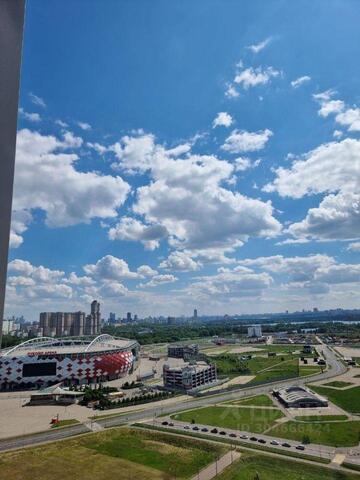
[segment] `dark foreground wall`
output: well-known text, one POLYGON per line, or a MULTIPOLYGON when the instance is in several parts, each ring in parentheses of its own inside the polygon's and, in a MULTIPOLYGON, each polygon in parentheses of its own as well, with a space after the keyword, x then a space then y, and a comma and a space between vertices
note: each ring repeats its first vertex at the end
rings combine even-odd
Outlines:
POLYGON ((9 239, 13 185, 15 154, 17 119, 21 54, 23 30, 25 0, 0 0, 0 346, 1 342, 7 268, 9 239))

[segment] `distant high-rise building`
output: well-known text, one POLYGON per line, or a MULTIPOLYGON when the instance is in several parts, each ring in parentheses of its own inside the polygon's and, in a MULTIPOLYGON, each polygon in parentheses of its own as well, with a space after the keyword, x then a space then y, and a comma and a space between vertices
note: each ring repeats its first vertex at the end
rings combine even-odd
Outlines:
POLYGON ((40 326, 43 336, 49 336, 53 337, 58 336, 80 336, 84 335, 85 316, 84 312, 78 311, 80 312, 44 312, 40 313, 40 326))
POLYGON ((127 312, 127 318, 126 316, 127 322, 131 322, 132 320, 132 316, 131 312, 127 312))
POLYGON ((198 317, 198 313, 197 309, 194 309, 193 317, 196 321, 198 317))
POLYGON ((116 323, 116 314, 112 312, 110 312, 108 321, 110 322, 108 323, 116 323))
POLYGON ((101 322, 100 303, 94 300, 91 305, 91 314, 86 316, 84 312, 44 312, 40 313, 40 324, 39 326, 43 336, 59 337, 64 336, 72 336, 95 335, 100 332, 101 322))
POLYGON ((262 337, 262 330, 261 325, 253 325, 248 327, 248 337, 262 337))

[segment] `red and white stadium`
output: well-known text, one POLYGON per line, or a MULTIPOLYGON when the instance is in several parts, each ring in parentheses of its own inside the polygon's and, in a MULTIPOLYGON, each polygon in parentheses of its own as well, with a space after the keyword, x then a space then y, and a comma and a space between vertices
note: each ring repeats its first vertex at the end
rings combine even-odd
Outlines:
POLYGON ((0 390, 39 388, 62 382, 66 385, 80 385, 103 382, 116 379, 132 373, 138 367, 140 346, 136 341, 117 338, 107 334, 102 334, 93 339, 84 338, 59 338, 41 337, 26 341, 12 348, 0 350, 0 390))

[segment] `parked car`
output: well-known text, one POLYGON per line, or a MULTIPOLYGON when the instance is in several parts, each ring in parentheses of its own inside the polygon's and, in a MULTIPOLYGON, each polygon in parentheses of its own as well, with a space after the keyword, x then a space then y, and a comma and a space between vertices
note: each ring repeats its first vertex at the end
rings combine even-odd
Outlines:
POLYGON ((236 436, 236 434, 232 433, 230 433, 229 436, 233 438, 237 437, 236 436))
POLYGON ((174 426, 174 423, 170 422, 169 422, 168 426, 174 426))
POLYGON ((214 428, 211 430, 211 433, 217 434, 218 433, 218 429, 214 428))
POLYGON ((184 429, 190 429, 190 428, 187 424, 186 426, 185 424, 184 429))
POLYGON ((280 444, 284 447, 290 448, 291 446, 291 445, 285 442, 285 443, 280 444))
POLYGON ((253 441, 257 441, 258 440, 257 437, 250 437, 250 440, 253 441))
POLYGON ((162 424, 163 425, 168 425, 168 422, 167 421, 163 421, 162 424))
POLYGON ((280 445, 280 443, 278 441, 274 440, 273 440, 269 443, 272 445, 280 445))
POLYGON ((205 427, 200 430, 203 432, 208 432, 208 429, 205 427))
POLYGON ((222 435, 226 435, 226 432, 224 431, 220 431, 219 434, 222 435))
POLYGON ((258 439, 258 442, 262 444, 265 444, 267 442, 263 439, 258 439))
POLYGON ((196 426, 194 427, 193 428, 194 431, 198 431, 199 429, 200 428, 196 426))
POLYGON ((244 439, 248 439, 249 437, 247 435, 243 434, 239 436, 241 437, 239 438, 244 439))
POLYGON ((305 447, 302 445, 298 445, 295 447, 297 450, 301 450, 301 451, 305 450, 305 447))

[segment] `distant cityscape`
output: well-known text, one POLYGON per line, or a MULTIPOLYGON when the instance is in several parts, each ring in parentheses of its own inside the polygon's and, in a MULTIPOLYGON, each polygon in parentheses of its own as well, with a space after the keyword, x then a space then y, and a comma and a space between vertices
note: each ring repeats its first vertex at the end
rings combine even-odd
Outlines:
POLYGON ((199 315, 196 307, 191 316, 152 316, 142 317, 135 313, 127 312, 123 317, 114 312, 110 312, 107 319, 102 317, 99 301, 95 300, 91 303, 89 315, 82 311, 70 312, 40 312, 38 321, 29 321, 22 315, 18 317, 12 316, 3 320, 2 329, 3 335, 9 335, 24 339, 45 336, 56 337, 96 335, 106 326, 119 327, 133 325, 187 325, 216 322, 246 322, 253 323, 282 322, 287 323, 313 321, 360 321, 360 309, 344 309, 340 308, 327 310, 319 310, 316 306, 311 310, 304 310, 292 312, 287 311, 283 312, 262 314, 216 315, 199 315))

